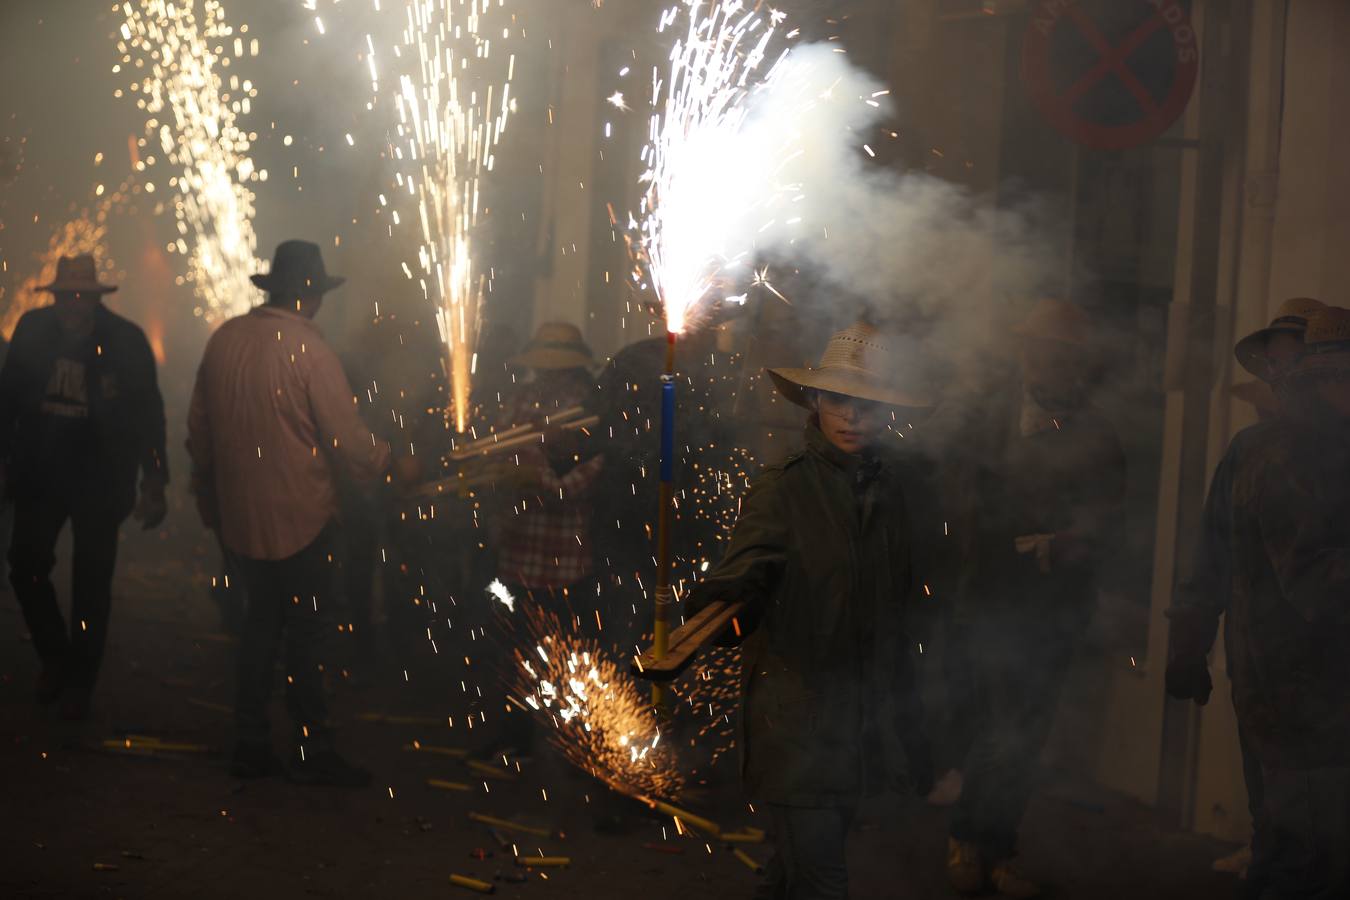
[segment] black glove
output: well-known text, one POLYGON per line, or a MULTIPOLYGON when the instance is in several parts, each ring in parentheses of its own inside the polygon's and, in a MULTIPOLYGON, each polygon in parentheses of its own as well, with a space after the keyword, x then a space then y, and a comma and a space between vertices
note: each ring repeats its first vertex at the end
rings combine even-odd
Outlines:
POLYGON ((1201 611, 1183 609, 1170 611, 1168 660, 1165 675, 1165 688, 1168 695, 1181 700, 1192 700, 1198 705, 1206 705, 1212 691, 1212 680, 1208 669, 1207 654, 1213 642, 1217 624, 1213 617, 1201 611))

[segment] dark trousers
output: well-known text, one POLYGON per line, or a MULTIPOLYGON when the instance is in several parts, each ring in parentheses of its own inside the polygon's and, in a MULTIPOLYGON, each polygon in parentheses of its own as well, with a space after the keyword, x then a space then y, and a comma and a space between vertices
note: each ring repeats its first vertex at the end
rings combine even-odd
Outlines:
POLYGON ((1260 763, 1241 723, 1238 723, 1239 745, 1242 757, 1244 780, 1248 795, 1248 806, 1252 821, 1253 832, 1250 847, 1254 859, 1264 852, 1269 824, 1265 809, 1264 786, 1263 776, 1260 763))
POLYGON ((974 843, 991 862, 1015 855, 1017 831, 1040 772, 1039 757, 1054 721, 1062 682, 1072 657, 1071 639, 1065 630, 1043 623, 1031 612, 1027 616, 993 618, 971 627, 969 651, 975 679, 976 707, 972 742, 963 768, 963 792, 951 815, 950 834, 956 839, 974 843))
POLYGON ((769 804, 768 809, 772 818, 773 855, 767 864, 763 880, 755 895, 756 900, 845 900, 848 896, 848 879, 846 857, 847 836, 856 810, 850 807, 792 807, 769 804))
POLYGON ((1248 871, 1245 896, 1267 900, 1327 900, 1350 897, 1350 768, 1293 769, 1264 766, 1261 773, 1264 786, 1265 820, 1260 847, 1253 847, 1253 862, 1248 871))
POLYGON ((35 645, 45 667, 63 677, 68 685, 76 690, 91 691, 97 678, 107 636, 119 527, 126 514, 78 502, 56 495, 20 499, 16 504, 13 537, 9 555, 10 579, 35 645), (59 535, 67 520, 73 525, 71 616, 69 627, 62 617, 51 575, 55 562, 55 548, 59 535))
POLYGON ((241 745, 262 746, 270 745, 268 707, 276 675, 276 662, 284 639, 284 667, 287 705, 293 721, 295 742, 302 746, 322 746, 328 739, 328 719, 323 672, 325 643, 333 626, 329 606, 333 602, 335 573, 333 529, 330 525, 309 546, 290 558, 275 561, 238 558, 247 596, 246 616, 239 651, 236 709, 237 737, 241 745))

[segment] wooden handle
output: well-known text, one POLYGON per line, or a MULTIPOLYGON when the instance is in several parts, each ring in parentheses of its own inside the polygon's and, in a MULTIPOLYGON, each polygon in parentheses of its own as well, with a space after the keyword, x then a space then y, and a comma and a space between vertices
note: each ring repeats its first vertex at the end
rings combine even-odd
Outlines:
POLYGON ((656 682, 672 681, 686 669, 696 656, 699 649, 713 642, 729 627, 738 627, 737 618, 744 612, 745 602, 715 601, 670 633, 666 653, 659 660, 651 648, 633 660, 631 672, 641 678, 656 682))

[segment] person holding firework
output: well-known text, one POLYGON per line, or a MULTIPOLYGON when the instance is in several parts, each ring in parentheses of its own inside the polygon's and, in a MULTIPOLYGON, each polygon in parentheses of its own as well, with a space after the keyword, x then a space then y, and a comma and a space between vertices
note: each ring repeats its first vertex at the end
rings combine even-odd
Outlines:
POLYGON ((921 489, 920 468, 899 455, 900 438, 886 430, 895 409, 915 411, 932 405, 926 394, 903 376, 899 356, 875 328, 860 323, 832 336, 818 368, 767 370, 783 397, 809 411, 804 448, 755 477, 724 557, 690 594, 688 616, 716 599, 746 603, 736 628, 743 636, 742 775, 751 799, 770 810, 775 851, 760 896, 793 900, 847 897, 846 836, 859 801, 865 794, 906 786, 923 795, 932 786, 931 764, 914 676, 913 643, 906 634, 907 603, 922 583, 914 549, 922 529, 911 500, 921 489))

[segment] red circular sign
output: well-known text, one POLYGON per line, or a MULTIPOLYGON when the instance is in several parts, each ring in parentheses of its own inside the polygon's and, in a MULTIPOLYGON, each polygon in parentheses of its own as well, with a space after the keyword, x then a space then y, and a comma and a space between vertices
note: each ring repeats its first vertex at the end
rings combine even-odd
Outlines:
POLYGON ((1024 41, 1022 59, 1022 78, 1036 106, 1055 128, 1079 143, 1095 149, 1118 150, 1139 146, 1161 135, 1185 110, 1199 72, 1198 40, 1186 12, 1176 0, 1112 0, 1108 3, 1083 3, 1078 0, 1037 0, 1024 41), (1109 90, 1119 98, 1112 115, 1102 119, 1089 96, 1109 90))

